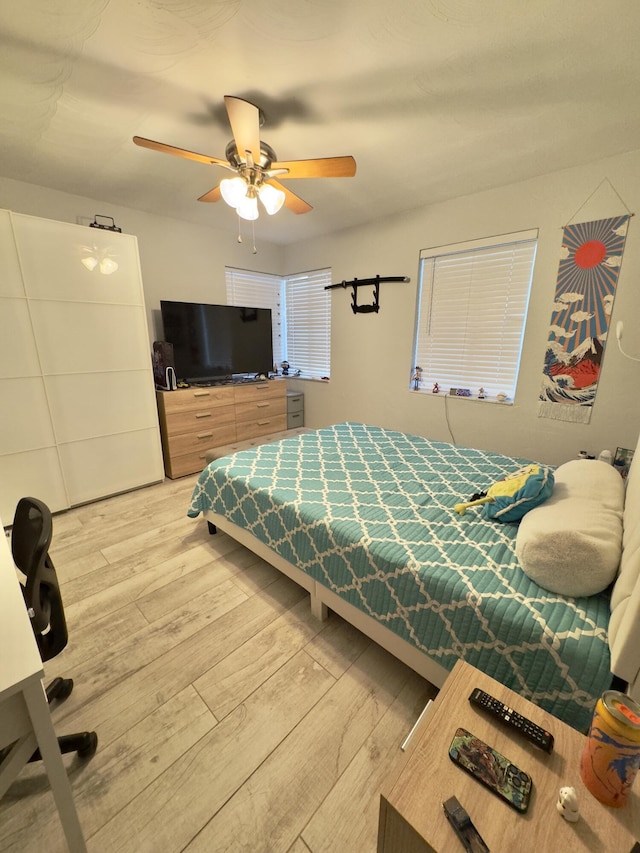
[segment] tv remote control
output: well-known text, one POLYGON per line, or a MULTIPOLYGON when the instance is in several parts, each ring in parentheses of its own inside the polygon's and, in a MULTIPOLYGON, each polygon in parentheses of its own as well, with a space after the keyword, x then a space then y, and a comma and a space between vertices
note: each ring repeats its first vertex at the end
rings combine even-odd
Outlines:
POLYGON ((475 688, 469 697, 469 701, 487 712, 493 717, 520 734, 533 744, 551 754, 554 744, 554 739, 553 735, 481 689, 475 688))

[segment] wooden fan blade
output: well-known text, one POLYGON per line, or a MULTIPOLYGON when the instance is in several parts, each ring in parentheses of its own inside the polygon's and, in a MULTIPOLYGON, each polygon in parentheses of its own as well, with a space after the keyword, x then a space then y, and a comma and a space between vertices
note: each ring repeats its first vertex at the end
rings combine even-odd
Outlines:
POLYGON ((198 201, 203 202, 218 202, 221 198, 221 193, 220 188, 221 187, 217 186, 206 193, 197 199, 198 201))
POLYGON ((285 198, 284 205, 295 213, 300 214, 307 213, 313 209, 311 205, 306 202, 301 198, 292 192, 285 186, 274 180, 270 180, 265 183, 268 183, 280 190, 285 194, 285 198))
POLYGON ((223 96, 237 150, 238 156, 246 161, 246 151, 250 152, 254 163, 258 163, 260 159, 260 142, 259 129, 260 123, 258 107, 243 99, 231 96, 223 96))
POLYGON ((337 177, 350 177, 356 174, 356 160, 351 156, 334 157, 292 161, 283 161, 273 162, 270 166, 270 170, 287 169, 287 173, 279 175, 279 179, 337 177))
POLYGON ((228 161, 172 146, 137 136, 133 136, 133 140, 136 145, 158 151, 163 153, 167 153, 187 159, 208 164, 217 165, 235 171, 228 161))

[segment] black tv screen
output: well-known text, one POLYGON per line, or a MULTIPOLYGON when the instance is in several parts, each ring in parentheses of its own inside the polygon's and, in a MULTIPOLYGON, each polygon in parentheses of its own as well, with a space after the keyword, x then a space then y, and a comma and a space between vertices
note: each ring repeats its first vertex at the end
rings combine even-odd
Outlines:
POLYGON ((266 376, 273 367, 272 322, 270 309, 169 301, 161 300, 161 311, 164 330, 164 339, 173 345, 176 378, 189 382, 201 382, 229 380, 235 376, 262 374, 266 376))

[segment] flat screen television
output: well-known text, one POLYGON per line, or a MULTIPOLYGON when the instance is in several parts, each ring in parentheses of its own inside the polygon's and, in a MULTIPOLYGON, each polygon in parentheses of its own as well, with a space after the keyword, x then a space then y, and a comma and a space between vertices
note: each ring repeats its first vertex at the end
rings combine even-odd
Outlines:
POLYGON ((273 368, 272 322, 271 309, 169 301, 161 300, 161 312, 164 330, 164 339, 173 345, 176 378, 189 382, 219 382, 235 378, 263 374, 267 376, 273 368))

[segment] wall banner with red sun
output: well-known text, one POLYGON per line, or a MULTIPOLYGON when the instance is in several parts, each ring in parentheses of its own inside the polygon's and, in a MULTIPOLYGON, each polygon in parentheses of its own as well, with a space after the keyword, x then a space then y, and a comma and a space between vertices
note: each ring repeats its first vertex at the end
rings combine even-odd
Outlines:
POLYGON ((582 423, 589 423, 597 388, 628 227, 629 214, 608 219, 566 226, 563 231, 562 251, 548 336, 538 414, 543 417, 582 423))

